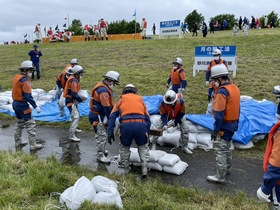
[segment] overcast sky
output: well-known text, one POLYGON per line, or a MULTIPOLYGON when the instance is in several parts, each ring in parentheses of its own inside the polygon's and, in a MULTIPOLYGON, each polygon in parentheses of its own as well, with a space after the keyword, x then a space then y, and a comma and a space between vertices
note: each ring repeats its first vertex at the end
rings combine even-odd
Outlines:
POLYGON ((90 0, 1 0, 0 15, 1 13, 0 30, 0 43, 13 40, 18 41, 23 41, 26 33, 32 38, 35 38, 34 29, 37 22, 41 23, 42 34, 44 37, 44 26, 48 29, 51 25, 53 28, 58 24, 59 28, 63 29, 62 25, 66 22, 67 26, 74 19, 80 19, 83 25, 88 24, 95 24, 102 17, 109 22, 121 20, 131 21, 135 19, 133 15, 136 8, 136 22, 141 22, 142 17, 146 17, 148 24, 147 34, 152 34, 151 28, 154 22, 158 30, 160 21, 173 20, 183 20, 191 12, 196 9, 198 13, 202 14, 207 22, 210 18, 220 14, 234 14, 237 19, 241 16, 251 17, 251 15, 258 18, 273 11, 280 15, 280 5, 279 0, 205 0, 115 0, 104 0, 100 1, 90 0), (64 20, 69 17, 69 20, 64 20))

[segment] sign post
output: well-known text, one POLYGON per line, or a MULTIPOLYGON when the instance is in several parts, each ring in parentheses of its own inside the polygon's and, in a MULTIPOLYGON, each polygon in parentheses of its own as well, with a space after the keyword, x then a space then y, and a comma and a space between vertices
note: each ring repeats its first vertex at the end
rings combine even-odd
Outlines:
POLYGON ((195 59, 193 67, 193 77, 195 77, 197 72, 201 71, 202 70, 206 71, 209 64, 212 60, 213 59, 213 55, 212 54, 215 49, 220 49, 222 53, 222 57, 228 64, 228 70, 233 72, 233 77, 236 77, 237 67, 236 48, 236 46, 196 46, 195 49, 195 59))
POLYGON ((170 20, 168 21, 164 21, 160 22, 160 25, 159 38, 163 38, 163 36, 178 35, 179 35, 179 38, 181 38, 183 37, 181 32, 180 21, 181 20, 170 20))

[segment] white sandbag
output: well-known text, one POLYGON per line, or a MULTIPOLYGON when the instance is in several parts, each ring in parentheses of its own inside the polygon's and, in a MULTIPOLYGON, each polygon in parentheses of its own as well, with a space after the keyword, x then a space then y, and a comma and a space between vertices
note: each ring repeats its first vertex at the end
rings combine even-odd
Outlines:
POLYGON ((160 150, 149 150, 149 160, 150 162, 154 162, 158 161, 158 159, 165 155, 166 154, 168 154, 164 151, 160 150))
POLYGON ((42 89, 32 89, 32 94, 35 93, 39 94, 37 95, 43 95, 47 93, 42 89))
POLYGON ((38 96, 38 100, 52 101, 53 100, 55 96, 46 94, 44 95, 40 95, 38 96))
POLYGON ((38 92, 36 92, 32 91, 32 94, 31 94, 34 100, 36 101, 37 100, 39 96, 38 92))
POLYGON ((11 111, 15 112, 14 111, 12 107, 12 104, 0 104, 0 109, 2 109, 11 111))
POLYGON ((161 145, 159 146, 164 146, 165 144, 163 141, 163 139, 161 135, 157 140, 157 144, 161 145))
POLYGON ((242 149, 249 149, 253 147, 254 147, 254 145, 252 141, 250 141, 245 145, 237 142, 233 142, 235 148, 242 149))
POLYGON ((56 96, 58 92, 58 90, 56 89, 52 90, 51 89, 48 93, 49 95, 56 96))
POLYGON ((172 166, 176 164, 180 159, 178 155, 174 154, 165 154, 165 155, 160 158, 159 157, 158 163, 163 166, 172 166))
POLYGON ((9 104, 9 98, 6 96, 1 95, 0 98, 0 104, 4 105, 9 104))
POLYGON ((179 130, 175 130, 173 133, 169 133, 165 131, 163 132, 162 139, 164 144, 167 144, 172 145, 176 147, 179 147, 179 141, 181 136, 181 132, 179 130))
POLYGON ((153 170, 162 171, 163 170, 163 166, 156 162, 148 162, 148 168, 153 170))
POLYGON ((123 209, 123 206, 122 201, 120 195, 118 191, 115 187, 111 186, 106 186, 108 187, 103 187, 103 191, 98 193, 97 193, 92 202, 92 203, 99 204, 117 205, 119 208, 123 209))
POLYGON ((240 98, 240 100, 245 101, 253 100, 253 97, 244 95, 241 95, 240 98))
POLYGON ((78 95, 83 101, 87 99, 88 98, 88 94, 87 90, 79 90, 77 94, 78 94, 78 95))
POLYGON ((118 186, 117 183, 111 180, 106 177, 100 175, 93 177, 93 179, 91 181, 95 187, 97 193, 103 191, 103 187, 112 186, 116 188, 117 190, 118 186))
POLYGON ((192 150, 196 149, 197 147, 197 142, 188 142, 188 148, 192 150))
POLYGON ((192 143, 197 143, 197 138, 196 138, 198 134, 199 133, 194 133, 190 132, 189 135, 189 141, 187 142, 192 143))
POLYGON ((66 189, 68 192, 68 194, 65 193, 63 197, 61 197, 61 198, 62 202, 63 204, 64 202, 68 209, 75 210, 76 210, 80 208, 81 204, 86 200, 91 202, 96 195, 96 191, 94 186, 91 181, 87 178, 83 176, 80 178, 79 178, 71 189, 66 189), (62 200, 62 199, 66 199, 64 200, 62 200))
POLYGON ((139 167, 143 165, 142 164, 141 162, 131 162, 132 165, 135 166, 139 167))
POLYGON ((172 127, 174 126, 167 128, 166 132, 169 133, 173 133, 177 130, 179 129, 176 127, 172 127))
POLYGON ((158 128, 161 123, 161 115, 157 114, 153 114, 155 115, 150 115, 151 127, 152 128, 158 128))
POLYGON ((138 149, 136 148, 132 148, 131 146, 130 150, 131 154, 130 155, 130 162, 141 162, 140 159, 139 152, 138 154, 138 149))
POLYGON ((198 132, 201 133, 207 133, 207 132, 211 133, 212 132, 208 129, 199 125, 197 125, 198 132))
POLYGON ((187 163, 180 160, 181 161, 178 161, 175 165, 171 166, 165 166, 163 167, 163 171, 169 173, 173 174, 180 175, 185 171, 188 166, 188 164, 187 163))
MULTIPOLYGON (((38 107, 39 105, 39 107, 51 101, 43 100, 37 100, 36 103, 38 107)), ((32 106, 29 107, 34 108, 32 106)))
POLYGON ((191 133, 198 133, 198 132, 196 124, 192 123, 191 122, 189 129, 191 133))
POLYGON ((206 145, 210 145, 211 143, 211 134, 209 133, 199 133, 199 135, 198 133, 196 137, 197 141, 198 146, 199 144, 206 145))
POLYGON ((266 135, 267 134, 257 134, 251 138, 251 141, 254 143, 259 141, 265 139, 266 135))
POLYGON ((66 106, 65 101, 65 96, 64 98, 63 94, 61 94, 58 102, 60 107, 65 107, 66 106))
POLYGON ((64 192, 60 194, 59 202, 62 204, 66 203, 66 198, 71 191, 72 191, 73 187, 72 185, 71 187, 70 187, 65 190, 64 191, 64 192))
POLYGON ((208 151, 212 149, 213 149, 213 143, 211 140, 209 145, 199 144, 197 144, 197 148, 204 149, 202 150, 208 151))

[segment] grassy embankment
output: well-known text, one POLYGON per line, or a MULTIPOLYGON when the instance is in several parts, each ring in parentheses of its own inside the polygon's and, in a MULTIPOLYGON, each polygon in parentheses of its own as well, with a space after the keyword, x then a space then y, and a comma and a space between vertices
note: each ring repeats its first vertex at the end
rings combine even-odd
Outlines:
MULTIPOLYGON (((198 45, 237 45, 238 69, 237 76, 234 81, 240 89, 242 95, 249 95, 258 100, 267 99, 274 101, 275 97, 271 93, 273 86, 278 85, 280 77, 278 70, 280 45, 279 34, 279 28, 269 30, 249 30, 249 37, 244 37, 240 34, 236 37, 231 37, 231 31, 219 32, 210 35, 206 38, 198 37, 192 37, 188 34, 182 39, 177 39, 126 41, 91 42, 39 44, 39 48, 43 54, 41 65, 42 79, 32 81, 33 88, 41 88, 47 91, 52 89, 55 84, 55 77, 72 58, 78 58, 80 63, 86 70, 86 74, 81 81, 82 88, 90 91, 108 70, 116 70, 121 74, 120 86, 116 88, 116 95, 119 96, 124 85, 132 82, 139 90, 139 94, 144 95, 164 94, 166 81, 171 67, 171 63, 177 55, 183 59, 188 81, 188 87, 184 97, 187 104, 187 113, 204 113, 207 105, 207 88, 205 84, 205 72, 200 72, 196 77, 192 77, 192 71, 194 47, 198 45)), ((5 209, 42 209, 46 204, 56 202, 56 200, 48 200, 49 194, 53 192, 61 192, 77 180, 82 175, 92 178, 96 173, 84 168, 69 166, 63 166, 50 157, 47 161, 40 161, 35 157, 22 154, 13 154, 9 152, 1 152, 1 180, 0 205, 5 209)), ((103 175, 121 182, 126 181, 127 191, 123 198, 125 209, 263 209, 264 205, 251 199, 247 199, 244 193, 238 193, 234 196, 225 194, 217 196, 211 193, 199 192, 195 189, 186 189, 175 186, 160 185, 159 180, 150 180, 146 183, 137 183, 134 176, 118 177, 104 173, 103 175)), ((18 68, 21 62, 29 59, 27 53, 33 45, 0 46, 1 58, 1 69, 0 80, 3 91, 11 90, 11 79, 18 72, 18 68)), ((261 158, 264 148, 264 143, 256 146, 250 153, 255 157, 261 158)), ((86 116, 80 121, 80 126, 84 129, 91 129, 86 116)), ((68 123, 36 123, 47 126, 57 126, 67 127, 68 123)), ((87 202, 82 209, 94 209, 87 202)), ((0 114, 1 119, 14 119, 6 115, 0 114)))

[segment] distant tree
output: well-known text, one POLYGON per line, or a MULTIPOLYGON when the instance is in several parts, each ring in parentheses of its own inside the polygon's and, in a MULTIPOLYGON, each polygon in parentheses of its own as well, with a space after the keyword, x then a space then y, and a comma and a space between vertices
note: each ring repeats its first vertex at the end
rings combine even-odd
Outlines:
POLYGON ((199 14, 196 10, 194 10, 189 14, 188 14, 184 20, 186 22, 187 22, 189 29, 190 31, 195 24, 197 25, 197 28, 201 28, 198 26, 201 26, 204 20, 204 16, 201 15, 203 14, 199 14))
POLYGON ((225 30, 231 30, 233 28, 234 24, 237 24, 238 26, 238 19, 235 19, 235 15, 231 14, 221 14, 214 17, 211 17, 210 20, 218 21, 218 23, 222 26, 224 20, 228 21, 227 22, 227 25, 225 30))
MULTIPOLYGON (((126 20, 122 20, 120 21, 115 21, 108 24, 108 34, 122 34, 135 33, 135 20, 128 22, 126 20)), ((137 33, 141 32, 140 25, 139 23, 136 23, 136 33, 137 33)))
POLYGON ((69 30, 74 32, 74 35, 83 35, 83 29, 82 22, 80 20, 76 19, 75 19, 71 22, 73 23, 69 26, 69 30))

